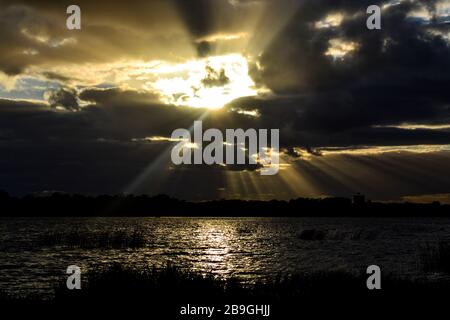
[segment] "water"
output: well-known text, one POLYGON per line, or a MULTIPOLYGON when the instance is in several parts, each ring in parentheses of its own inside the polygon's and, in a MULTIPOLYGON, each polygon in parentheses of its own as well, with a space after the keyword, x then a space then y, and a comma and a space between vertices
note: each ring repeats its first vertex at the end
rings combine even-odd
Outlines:
POLYGON ((418 261, 418 248, 427 243, 450 238, 450 219, 416 219, 306 218, 93 218, 41 218, 13 219, 0 219, 0 290, 16 294, 50 296, 53 289, 65 274, 66 267, 73 264, 80 266, 83 271, 113 262, 117 262, 138 268, 145 266, 164 266, 169 262, 182 268, 188 268, 202 273, 211 272, 222 277, 233 277, 245 282, 252 282, 282 274, 328 270, 364 271, 368 265, 376 264, 382 267, 383 272, 413 276, 422 273, 418 261), (138 248, 116 248, 100 247, 82 248, 70 246, 63 241, 54 243, 42 243, 42 236, 51 233, 76 233, 85 236, 120 230, 127 232, 140 229, 146 245, 138 248), (326 238, 320 241, 301 240, 299 236, 305 228, 326 231, 326 238))

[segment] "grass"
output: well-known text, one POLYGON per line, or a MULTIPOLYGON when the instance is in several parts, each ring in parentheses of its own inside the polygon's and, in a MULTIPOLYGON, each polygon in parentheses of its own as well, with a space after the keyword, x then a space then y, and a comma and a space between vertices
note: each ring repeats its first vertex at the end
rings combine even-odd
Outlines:
MULTIPOLYGON (((271 304, 272 316, 268 319, 290 319, 293 315, 313 310, 316 314, 329 313, 334 316, 340 310, 358 310, 356 306, 372 310, 374 306, 402 308, 413 308, 417 306, 426 306, 430 303, 436 303, 445 298, 450 290, 450 281, 435 282, 427 280, 398 279, 384 274, 382 278, 382 290, 367 290, 366 285, 367 275, 342 271, 319 272, 280 276, 268 281, 245 285, 233 279, 222 279, 209 274, 200 274, 192 271, 179 269, 169 265, 164 268, 135 269, 115 264, 83 274, 81 290, 67 290, 64 279, 56 289, 54 299, 44 304, 54 310, 74 310, 74 308, 92 308, 102 313, 114 314, 126 311, 128 317, 130 312, 144 311, 149 318, 164 319, 179 319, 180 306, 190 305, 213 306, 218 308, 226 304, 271 304)), ((18 305, 28 303, 43 306, 36 298, 22 298, 0 295, 0 303, 18 305)), ((250 319, 245 317, 234 317, 238 319, 250 319)), ((222 315, 213 318, 222 320, 222 315)))
POLYGON ((123 229, 118 229, 105 231, 89 232, 83 230, 75 229, 61 232, 49 231, 42 234, 38 240, 38 244, 42 246, 62 246, 72 248, 81 248, 85 249, 100 248, 122 249, 127 248, 138 248, 145 247, 147 242, 142 230, 138 228, 134 228, 131 232, 123 229))
POLYGON ((368 290, 366 286, 367 275, 363 273, 354 273, 338 270, 334 271, 306 273, 290 275, 279 275, 273 279, 250 284, 244 284, 235 279, 223 279, 210 273, 202 274, 188 270, 181 269, 168 265, 163 268, 157 268, 135 269, 117 264, 113 264, 104 268, 89 272, 84 279, 82 290, 69 291, 63 282, 56 290, 55 297, 56 301, 72 301, 77 298, 82 302, 93 301, 104 302, 119 301, 123 303, 144 303, 150 301, 157 301, 162 304, 168 301, 172 304, 195 303, 217 303, 217 301, 226 301, 230 303, 269 303, 281 305, 314 299, 352 299, 356 301, 361 298, 389 296, 391 298, 401 296, 408 297, 430 293, 434 294, 443 291, 450 292, 450 281, 432 281, 425 278, 421 279, 409 279, 396 277, 389 275, 382 275, 382 291, 377 292, 368 290))

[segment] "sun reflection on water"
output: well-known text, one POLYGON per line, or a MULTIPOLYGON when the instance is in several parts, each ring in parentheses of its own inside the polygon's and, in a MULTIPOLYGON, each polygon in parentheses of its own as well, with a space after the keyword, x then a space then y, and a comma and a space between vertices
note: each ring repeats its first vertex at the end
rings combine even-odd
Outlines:
POLYGON ((222 275, 227 274, 234 268, 231 257, 233 250, 233 245, 236 240, 233 230, 230 226, 224 223, 218 224, 212 224, 208 221, 206 221, 199 226, 198 237, 199 247, 202 248, 202 256, 201 263, 203 269, 210 270, 222 275))

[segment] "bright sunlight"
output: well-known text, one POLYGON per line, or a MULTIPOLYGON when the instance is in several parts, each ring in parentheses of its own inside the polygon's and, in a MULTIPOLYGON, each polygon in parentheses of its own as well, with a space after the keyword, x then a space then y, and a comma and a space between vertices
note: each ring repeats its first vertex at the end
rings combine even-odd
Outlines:
POLYGON ((171 65, 161 64, 156 67, 158 75, 158 79, 151 85, 162 95, 163 102, 171 104, 201 108, 216 109, 220 108, 235 99, 240 97, 257 95, 255 84, 249 75, 248 63, 245 57, 239 54, 229 54, 231 55, 215 56, 191 61, 181 64, 171 65))

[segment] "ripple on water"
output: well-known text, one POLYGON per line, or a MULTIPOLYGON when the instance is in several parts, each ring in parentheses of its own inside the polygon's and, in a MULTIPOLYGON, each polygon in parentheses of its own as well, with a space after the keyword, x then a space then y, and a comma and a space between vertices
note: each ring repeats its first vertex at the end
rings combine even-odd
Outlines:
POLYGON ((415 274, 420 272, 417 266, 417 247, 421 244, 438 239, 450 239, 450 219, 434 221, 423 219, 353 219, 301 218, 297 219, 273 218, 64 218, 54 219, 33 218, 29 219, 1 219, 0 230, 2 239, 0 261, 0 287, 15 293, 32 293, 49 294, 60 278, 65 276, 65 270, 68 265, 77 264, 84 270, 115 262, 139 268, 146 266, 163 266, 169 263, 203 273, 212 272, 223 277, 235 277, 246 283, 275 276, 280 273, 293 273, 346 268, 358 270, 370 264, 377 263, 392 273, 415 274), (98 241, 98 236, 113 237, 118 233, 125 244, 119 248, 102 247, 106 242, 98 241), (324 240, 306 240, 299 237, 303 230, 319 230, 325 234, 324 240), (129 239, 135 230, 140 230, 143 244, 135 247, 129 247, 129 239), (41 241, 45 234, 57 235, 48 243, 41 241), (65 239, 65 235, 72 235, 70 246, 65 239), (88 242, 96 238, 94 245, 88 242), (86 247, 81 247, 77 240, 86 247))

